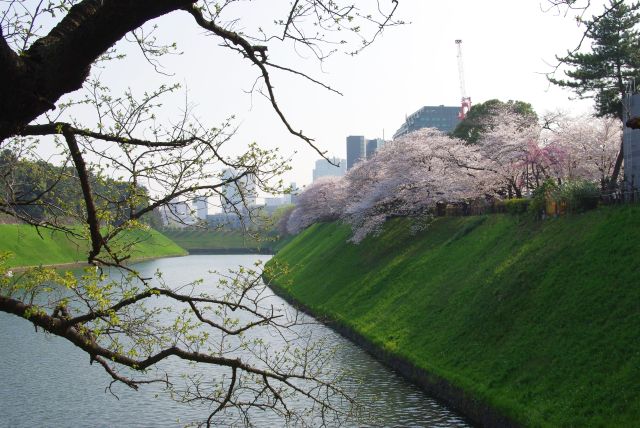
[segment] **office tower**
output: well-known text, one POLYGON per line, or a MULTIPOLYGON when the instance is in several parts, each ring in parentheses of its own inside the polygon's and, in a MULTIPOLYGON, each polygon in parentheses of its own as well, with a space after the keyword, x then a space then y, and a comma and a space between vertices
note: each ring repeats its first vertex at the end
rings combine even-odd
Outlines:
POLYGON ((359 161, 366 158, 366 153, 365 140, 364 136, 348 136, 346 140, 347 152, 347 170, 351 169, 355 164, 359 161))
POLYGON ((384 143, 384 140, 379 138, 375 138, 377 139, 371 139, 367 140, 366 145, 366 158, 369 159, 376 153, 378 149, 382 147, 384 143))
POLYGON ((406 118, 405 122, 396 132, 393 137, 394 139, 422 128, 435 128, 443 132, 448 133, 452 132, 460 121, 458 117, 460 106, 442 106, 427 106, 423 107, 406 118))
POLYGON ((322 177, 331 176, 344 176, 346 172, 347 168, 347 162, 345 159, 341 159, 334 157, 329 159, 331 163, 325 159, 320 159, 315 162, 315 167, 313 171, 313 181, 315 182, 318 178, 322 177))

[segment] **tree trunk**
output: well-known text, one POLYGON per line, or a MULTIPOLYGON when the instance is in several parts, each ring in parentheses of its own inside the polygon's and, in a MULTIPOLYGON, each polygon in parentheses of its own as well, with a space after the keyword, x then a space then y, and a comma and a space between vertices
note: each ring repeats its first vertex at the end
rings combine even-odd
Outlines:
POLYGON ((12 51, 0 29, 0 68, 3 72, 0 82, 0 144, 3 139, 15 135, 26 125, 42 114, 55 108, 55 104, 61 96, 81 88, 89 74, 91 66, 95 60, 129 32, 139 27, 146 22, 173 11, 189 7, 197 0, 84 0, 71 7, 66 16, 45 36, 37 40, 25 51, 20 54, 12 51))
POLYGON ((624 149, 624 143, 625 142, 621 141, 620 148, 610 179, 609 184, 609 191, 612 192, 616 190, 618 177, 620 173, 622 167, 624 154, 623 147, 624 149))

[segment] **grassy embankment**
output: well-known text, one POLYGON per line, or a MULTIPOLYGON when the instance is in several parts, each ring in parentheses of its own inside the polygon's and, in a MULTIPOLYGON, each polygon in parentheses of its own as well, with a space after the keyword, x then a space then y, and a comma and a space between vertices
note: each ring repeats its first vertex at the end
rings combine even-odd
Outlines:
POLYGON ((407 219, 392 221, 379 238, 369 238, 358 246, 345 243, 350 233, 347 226, 336 224, 316 224, 299 235, 272 259, 287 263, 293 271, 279 282, 292 297, 322 315, 351 327, 376 344, 453 383, 505 415, 526 426, 636 426, 640 420, 640 206, 618 208, 604 208, 584 214, 537 222, 504 215, 460 218, 439 218, 426 230, 411 236, 407 219))
MULTIPOLYGON (((41 229, 42 238, 34 228, 27 225, 0 224, 0 252, 9 251, 15 255, 6 264, 11 267, 62 264, 86 261, 87 249, 87 242, 70 239, 65 234, 41 229)), ((154 230, 145 231, 138 230, 124 232, 114 245, 125 245, 132 242, 138 242, 132 249, 132 260, 159 257, 186 255, 185 251, 162 234, 154 230)))
POLYGON ((257 240, 253 237, 240 231, 189 230, 164 230, 163 233, 169 238, 182 247, 191 252, 272 252, 277 250, 281 243, 268 234, 263 240, 257 240))

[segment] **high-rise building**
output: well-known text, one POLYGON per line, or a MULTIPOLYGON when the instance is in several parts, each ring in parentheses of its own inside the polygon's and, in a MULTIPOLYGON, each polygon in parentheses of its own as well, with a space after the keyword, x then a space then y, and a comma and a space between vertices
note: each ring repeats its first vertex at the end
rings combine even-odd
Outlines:
MULTIPOLYGON (((241 209, 256 206, 257 193, 256 182, 254 175, 246 175, 233 181, 223 187, 221 199, 221 204, 225 212, 231 212, 237 210, 243 211, 241 209)), ((234 169, 228 168, 223 171, 222 178, 224 180, 232 179, 240 177, 241 173, 234 169)))
POLYGON ((160 207, 160 213, 162 224, 165 226, 175 228, 181 228, 195 224, 196 220, 192 215, 193 213, 191 208, 187 202, 181 201, 177 198, 174 198, 166 205, 160 207))
POLYGON ((196 197, 198 198, 194 199, 194 203, 196 211, 196 215, 199 220, 207 221, 208 210, 208 206, 207 199, 206 197, 196 197))
POLYGON ((315 168, 313 171, 313 181, 315 182, 318 178, 322 177, 331 176, 343 176, 346 174, 347 166, 347 161, 344 159, 340 159, 336 157, 328 159, 332 162, 330 162, 326 159, 320 159, 315 162, 315 168))
POLYGON ((348 136, 346 140, 347 152, 347 170, 351 169, 357 162, 366 158, 365 136, 348 136))
POLYGON ((264 200, 264 205, 267 209, 268 208, 278 207, 286 204, 286 201, 284 197, 280 196, 278 197, 265 197, 264 200))
POLYGON ((275 211, 278 208, 282 206, 291 204, 295 204, 297 196, 300 191, 295 183, 291 182, 289 186, 285 193, 277 195, 268 196, 264 197, 264 203, 263 207, 266 212, 271 213, 275 211))
POLYGON ((377 139, 370 139, 366 141, 366 158, 369 159, 376 153, 378 149, 382 147, 384 143, 384 140, 379 138, 375 138, 377 139))
POLYGON ((295 182, 291 182, 290 185, 291 191, 289 195, 290 196, 289 203, 294 204, 298 203, 297 202, 298 195, 299 195, 301 191, 298 187, 295 182))
POLYGON ((460 121, 458 117, 460 106, 442 106, 427 106, 423 107, 406 118, 405 122, 396 132, 393 137, 394 139, 422 128, 435 128, 443 132, 448 133, 452 132, 460 121))

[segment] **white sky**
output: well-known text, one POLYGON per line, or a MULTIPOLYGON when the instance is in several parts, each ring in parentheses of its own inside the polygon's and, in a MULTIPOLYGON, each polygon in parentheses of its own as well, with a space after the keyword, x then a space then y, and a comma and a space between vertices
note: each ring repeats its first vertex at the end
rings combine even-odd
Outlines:
MULTIPOLYGON (((300 67, 344 93, 342 97, 292 75, 274 73, 275 88, 281 107, 295 128, 303 130, 330 156, 345 157, 345 139, 347 135, 364 135, 368 138, 391 137, 404 121, 404 117, 425 105, 458 105, 460 98, 455 39, 462 39, 467 91, 473 102, 478 103, 492 98, 521 100, 532 103, 538 114, 559 108, 574 113, 590 111, 591 101, 569 101, 571 93, 548 85, 544 73, 551 69, 556 54, 563 54, 578 43, 581 32, 571 14, 565 17, 553 11, 544 11, 546 0, 401 0, 396 16, 412 23, 388 29, 377 42, 355 58, 338 53, 320 66, 311 59, 305 59, 290 50, 270 49, 269 60, 293 67, 300 67)), ((102 73, 104 80, 114 89, 130 87, 139 92, 161 82, 180 82, 185 86, 197 116, 214 126, 228 116, 235 115, 240 126, 233 145, 240 148, 253 141, 265 147, 279 147, 283 155, 293 155, 293 170, 284 179, 303 185, 311 182, 313 164, 319 157, 312 149, 288 133, 266 100, 258 94, 247 95, 258 72, 237 54, 217 46, 218 41, 196 29, 191 17, 183 13, 158 19, 162 41, 176 41, 183 55, 162 60, 167 72, 174 74, 169 78, 158 75, 132 50, 132 58, 108 66, 102 73)), ((271 0, 250 2, 240 6, 255 23, 274 8, 271 0)), ((184 93, 173 100, 177 109, 184 100, 184 93)), ((363 6, 372 0, 362 0, 363 6)))

